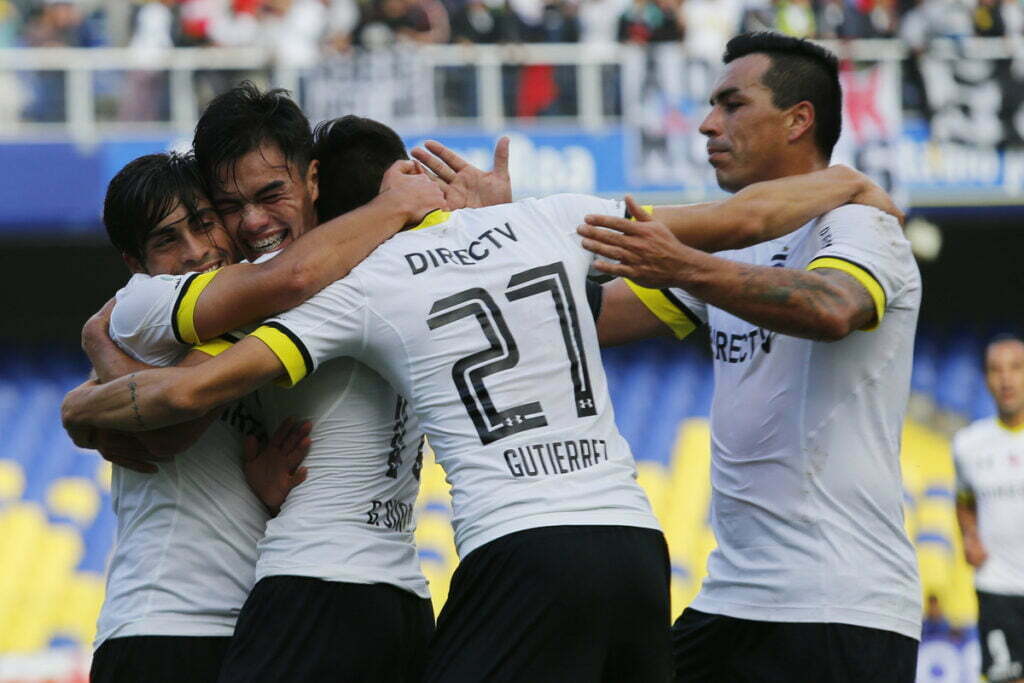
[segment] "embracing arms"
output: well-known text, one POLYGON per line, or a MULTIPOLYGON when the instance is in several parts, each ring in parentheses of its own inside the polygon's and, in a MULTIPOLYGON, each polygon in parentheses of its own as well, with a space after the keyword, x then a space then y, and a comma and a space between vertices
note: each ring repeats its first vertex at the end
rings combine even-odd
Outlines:
POLYGON ((370 203, 333 219, 299 237, 278 256, 259 264, 240 263, 222 268, 201 291, 189 319, 180 324, 186 342, 198 343, 296 306, 332 282, 346 275, 378 246, 406 225, 417 222, 430 211, 446 206, 442 190, 411 161, 398 161, 385 174, 381 193, 370 203))

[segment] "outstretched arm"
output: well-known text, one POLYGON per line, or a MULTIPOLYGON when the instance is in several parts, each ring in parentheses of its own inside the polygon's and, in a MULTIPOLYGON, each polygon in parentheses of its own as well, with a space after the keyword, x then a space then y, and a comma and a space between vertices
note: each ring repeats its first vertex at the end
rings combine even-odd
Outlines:
POLYGON ((956 508, 956 515, 962 536, 965 559, 972 567, 979 568, 987 561, 987 551, 980 539, 977 526, 977 512, 975 500, 961 495, 957 497, 956 508))
MULTIPOLYGON (((128 356, 109 336, 109 323, 114 304, 113 298, 86 322, 82 332, 82 347, 92 363, 99 383, 110 382, 131 373, 155 367, 128 356)), ((130 440, 136 442, 142 447, 134 452, 135 459, 141 461, 147 460, 160 461, 166 460, 192 446, 219 415, 219 411, 212 411, 208 414, 183 424, 172 427, 138 433, 130 440)), ((108 433, 91 435, 88 440, 96 444, 83 447, 95 447, 108 461, 117 456, 119 465, 130 459, 131 452, 125 445, 130 442, 108 433), (121 446, 116 454, 108 444, 117 444, 121 446)), ((178 366, 191 367, 207 360, 211 357, 199 351, 193 351, 180 362, 178 366)))
POLYGON ((66 429, 79 429, 87 426, 136 432, 155 429, 201 417, 212 410, 241 397, 283 374, 285 370, 275 354, 259 338, 247 337, 227 351, 200 366, 151 369, 130 374, 107 384, 88 384, 78 387, 67 395, 62 406, 62 417, 66 429))
POLYGON ((344 277, 380 244, 405 226, 420 220, 432 210, 446 206, 442 190, 412 161, 398 161, 385 174, 381 194, 366 205, 329 221, 316 229, 305 233, 276 257, 259 264, 237 264, 221 268, 211 280, 208 275, 189 282, 192 293, 185 293, 177 313, 177 325, 185 342, 196 344, 294 307, 339 278, 344 277))

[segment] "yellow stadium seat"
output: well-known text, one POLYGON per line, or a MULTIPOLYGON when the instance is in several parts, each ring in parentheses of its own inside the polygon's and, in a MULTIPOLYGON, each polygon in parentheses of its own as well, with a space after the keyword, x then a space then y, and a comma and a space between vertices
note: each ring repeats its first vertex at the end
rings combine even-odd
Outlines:
POLYGON ((6 459, 0 459, 0 504, 9 503, 20 499, 25 489, 25 476, 20 464, 12 460, 6 459))
POLYGON ((72 519, 80 525, 84 527, 91 523, 95 518, 99 510, 100 498, 95 486, 88 479, 77 477, 63 477, 55 480, 50 486, 46 495, 47 505, 54 514, 72 519))

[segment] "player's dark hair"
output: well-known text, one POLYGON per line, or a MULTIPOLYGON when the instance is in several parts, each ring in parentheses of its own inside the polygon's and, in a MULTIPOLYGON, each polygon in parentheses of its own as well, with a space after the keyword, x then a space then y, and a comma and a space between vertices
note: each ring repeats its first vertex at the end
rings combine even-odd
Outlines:
POLYGON ((727 63, 751 54, 766 54, 771 60, 771 65, 763 75, 762 82, 772 93, 774 107, 785 109, 804 101, 810 102, 815 112, 815 141, 826 160, 830 159, 832 151, 840 136, 842 124, 842 92, 838 74, 838 59, 832 52, 812 42, 772 32, 755 32, 736 36, 728 42, 722 62, 727 63))
POLYGON ((995 335, 989 339, 985 346, 982 362, 983 369, 987 368, 988 351, 997 344, 1008 342, 1014 342, 1024 344, 1024 339, 1019 335, 1009 332, 1004 332, 995 335))
POLYGON ((190 154, 160 153, 140 157, 127 164, 109 183, 104 201, 103 220, 111 243, 120 251, 144 262, 144 246, 149 233, 176 208, 180 201, 192 219, 197 219, 197 203, 206 190, 194 156, 190 154))
POLYGON ((394 130, 378 121, 351 115, 320 123, 314 132, 313 157, 318 160, 319 194, 317 205, 318 219, 321 223, 366 204, 377 195, 385 172, 396 161, 408 158, 404 143, 394 130))
POLYGON ((265 143, 272 143, 278 147, 287 161, 295 166, 301 174, 305 174, 311 157, 312 135, 308 119, 285 89, 274 89, 262 93, 252 82, 244 81, 214 98, 204 112, 196 126, 193 145, 200 170, 210 184, 215 183, 220 172, 226 169, 233 173, 234 164, 243 156, 265 143))

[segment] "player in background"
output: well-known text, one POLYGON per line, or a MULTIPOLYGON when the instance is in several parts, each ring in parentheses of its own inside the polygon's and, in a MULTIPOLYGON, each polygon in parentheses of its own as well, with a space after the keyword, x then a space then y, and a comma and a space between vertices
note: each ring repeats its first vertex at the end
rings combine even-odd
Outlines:
MULTIPOLYGON (((868 206, 843 206, 808 223, 796 232, 763 244, 715 256, 683 246, 657 220, 630 224, 615 216, 591 217, 584 245, 621 263, 598 263, 598 270, 633 279, 607 284, 599 327, 603 339, 621 342, 671 331, 681 338, 703 323, 709 326, 716 384, 712 410, 711 524, 717 539, 701 592, 673 625, 677 680, 914 681, 922 610, 915 551, 904 531, 899 451, 909 386, 921 284, 917 266, 896 219, 868 206), (613 227, 627 234, 610 233, 595 226, 613 227)), ((825 168, 840 132, 841 93, 835 56, 812 43, 770 33, 736 36, 727 46, 725 70, 711 95, 711 111, 699 129, 708 139, 709 160, 723 189, 742 192, 753 183, 825 168)))
POLYGON ((967 561, 976 569, 975 578, 979 609, 979 634, 982 651, 982 674, 993 683, 1024 680, 1024 521, 1024 343, 1019 337, 1001 336, 988 343, 984 358, 986 382, 997 408, 997 416, 977 421, 956 433, 953 440, 953 453, 957 476, 957 514, 967 561))
MULTIPOLYGON (((268 507, 277 506, 290 488, 304 479, 304 469, 295 470, 308 448, 308 425, 284 424, 258 457, 258 438, 268 441, 251 405, 243 400, 191 426, 189 435, 146 433, 128 443, 107 433, 97 445, 118 452, 149 448, 162 455, 181 449, 174 461, 157 465, 126 462, 143 473, 114 466, 112 478, 112 501, 119 525, 108 571, 105 599, 100 613, 90 679, 96 683, 119 681, 215 681, 240 607, 252 584, 257 542, 268 518, 268 507)), ((128 354, 118 364, 136 370, 146 362, 162 366, 181 361, 191 348, 175 339, 169 313, 184 274, 234 262, 235 247, 205 197, 193 157, 155 153, 129 163, 109 184, 103 217, 112 244, 120 250, 134 277, 117 294, 111 336, 128 354)), ((112 380, 114 370, 95 353, 99 379, 112 380)), ((87 325, 106 327, 107 315, 101 315, 87 325)))
MULTIPOLYGON (((440 622, 426 680, 664 680, 669 674, 667 631, 667 560, 663 541, 635 478, 632 457, 614 427, 591 319, 578 310, 586 304, 583 284, 594 258, 581 249, 575 231, 581 215, 598 210, 624 210, 621 203, 581 196, 563 196, 429 217, 418 230, 403 232, 381 247, 346 279, 259 330, 204 367, 202 373, 150 371, 124 379, 121 387, 86 388, 69 396, 64 411, 69 422, 133 427, 129 414, 157 426, 250 390, 284 373, 293 382, 337 355, 354 355, 369 362, 410 398, 452 483, 457 546, 462 560, 440 622), (604 557, 621 558, 608 567, 604 557)), ((831 169, 807 178, 769 183, 715 206, 658 209, 680 234, 711 247, 740 244, 761 237, 794 228, 816 213, 849 200, 864 188, 863 178, 844 169, 831 169)), ((380 125, 348 117, 321 130, 326 145, 342 154, 354 145, 353 129, 374 138, 380 125)), ((356 185, 366 169, 358 164, 319 178, 324 192, 356 185)), ((394 160, 393 152, 371 165, 379 169, 394 160)), ((393 145, 380 144, 378 152, 387 155, 393 145)))

